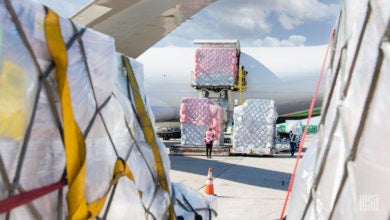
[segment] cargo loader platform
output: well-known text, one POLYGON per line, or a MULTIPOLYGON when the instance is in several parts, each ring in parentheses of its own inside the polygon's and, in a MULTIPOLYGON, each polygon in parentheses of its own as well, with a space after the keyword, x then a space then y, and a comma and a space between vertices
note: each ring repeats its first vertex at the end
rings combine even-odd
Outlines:
MULTIPOLYGON (((206 148, 205 146, 195 145, 181 145, 177 144, 179 145, 171 145, 169 148, 169 155, 183 156, 187 155, 196 156, 201 156, 206 155, 206 148)), ((230 152, 231 146, 213 146, 212 149, 212 156, 229 156, 230 152)))

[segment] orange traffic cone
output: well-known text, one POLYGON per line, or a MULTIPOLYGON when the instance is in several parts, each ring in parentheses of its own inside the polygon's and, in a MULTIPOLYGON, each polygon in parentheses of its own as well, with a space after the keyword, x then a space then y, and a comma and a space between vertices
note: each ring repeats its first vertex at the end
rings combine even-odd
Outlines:
POLYGON ((212 169, 211 166, 208 170, 208 174, 206 182, 205 191, 204 193, 207 195, 214 195, 213 176, 212 178, 212 169))

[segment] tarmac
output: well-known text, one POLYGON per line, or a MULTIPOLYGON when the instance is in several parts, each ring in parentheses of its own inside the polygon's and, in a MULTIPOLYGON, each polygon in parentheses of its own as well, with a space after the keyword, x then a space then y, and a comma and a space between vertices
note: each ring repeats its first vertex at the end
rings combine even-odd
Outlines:
MULTIPOLYGON (((218 198, 218 215, 216 219, 230 220, 243 219, 249 220, 252 219, 279 219, 281 214, 291 175, 296 159, 296 155, 292 158, 288 152, 276 154, 272 157, 238 156, 215 156, 211 159, 207 159, 206 156, 170 156, 171 164, 170 177, 173 182, 181 182, 203 193, 209 166, 213 168, 214 186, 214 191, 218 198)), ((309 146, 313 135, 307 135, 304 145, 304 150, 309 146)), ((173 144, 177 144, 181 140, 175 140, 171 141, 164 141, 167 147, 173 144)))

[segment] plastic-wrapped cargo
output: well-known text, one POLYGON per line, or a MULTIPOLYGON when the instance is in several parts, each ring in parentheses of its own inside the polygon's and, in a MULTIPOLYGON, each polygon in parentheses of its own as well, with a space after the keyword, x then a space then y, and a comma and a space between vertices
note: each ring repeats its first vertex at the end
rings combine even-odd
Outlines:
MULTIPOLYGON (((310 145, 305 152, 305 154, 298 167, 297 172, 298 175, 295 177, 294 184, 294 189, 291 193, 290 207, 294 206, 295 209, 294 212, 289 212, 287 215, 288 219, 301 219, 299 214, 303 213, 305 206, 300 204, 305 204, 308 202, 308 198, 310 193, 310 190, 313 185, 314 179, 314 168, 316 163, 315 158, 316 157, 318 140, 319 135, 317 134, 312 141, 310 145)), ((318 219, 311 210, 308 214, 308 219, 318 219)))
MULTIPOLYGON (((67 19, 56 16, 52 11, 46 12, 43 6, 29 0, 0 1, 1 34, 0 55, 0 205, 0 220, 8 215, 12 219, 55 219, 96 217, 114 219, 126 219, 130 216, 135 219, 167 219, 169 215, 174 215, 173 203, 181 198, 173 199, 172 187, 168 173, 170 168, 169 159, 164 146, 156 136, 152 124, 150 107, 142 85, 143 81, 143 65, 125 56, 118 56, 115 51, 114 40, 110 37, 89 29, 81 27, 67 19), (28 203, 22 203, 29 198, 28 203), (36 198, 30 197, 39 194, 36 198)), ((207 208, 202 215, 207 216, 207 208)))
MULTIPOLYGON (((321 118, 321 116, 315 116, 317 117, 312 117, 310 120, 310 124, 309 122, 307 133, 309 133, 313 134, 318 132, 319 125, 321 118)), ((303 131, 307 123, 307 119, 302 119, 304 120, 301 120, 302 125, 302 129, 303 131)))
POLYGON ((233 48, 197 48, 195 55, 195 68, 193 85, 200 86, 234 86, 236 82, 238 67, 238 54, 237 49, 233 48))
POLYGON ((272 149, 274 145, 275 123, 278 116, 275 103, 273 100, 259 99, 247 99, 242 106, 238 106, 234 108, 234 113, 233 150, 234 153, 259 154, 259 155, 268 154, 272 154, 272 149))
POLYGON ((287 219, 388 219, 390 214, 389 203, 390 189, 388 185, 390 179, 389 142, 387 137, 390 132, 390 123, 382 123, 390 110, 389 86, 390 80, 390 44, 389 40, 390 8, 390 2, 382 0, 376 1, 360 1, 346 0, 340 16, 332 49, 333 53, 329 65, 327 83, 327 88, 322 109, 322 115, 318 137, 318 144, 314 146, 316 153, 305 155, 297 173, 288 208, 287 219))
POLYGON ((275 148, 277 152, 288 151, 290 150, 290 144, 289 140, 285 139, 283 139, 277 138, 275 141, 275 148))
POLYGON ((302 121, 300 120, 286 120, 286 132, 290 133, 288 132, 292 131, 296 136, 297 140, 296 141, 298 147, 302 136, 302 121))
MULTIPOLYGON (((0 13, 2 25, 2 43, 1 70, 2 85, 8 84, 7 88, 1 85, 1 106, 7 108, 1 108, 0 150, 2 163, 7 178, 2 180, 0 184, 0 198, 4 199, 13 194, 18 194, 23 191, 29 191, 58 181, 64 173, 66 156, 62 139, 63 135, 61 131, 64 127, 61 122, 62 118, 58 113, 61 112, 60 97, 56 90, 58 86, 45 36, 45 11, 43 6, 26 1, 12 1, 11 5, 12 9, 6 9, 5 2, 1 2, 0 13), (10 186, 13 181, 20 186, 16 190, 10 186), (23 29, 18 31, 16 23, 20 22, 23 29), (18 18, 11 18, 11 13, 14 10, 18 18), (22 33, 27 36, 26 41, 21 38, 22 33), (29 47, 32 49, 30 54, 29 47)), ((112 177, 112 172, 115 160, 111 160, 106 169, 97 168, 98 172, 93 172, 92 166, 101 159, 100 153, 108 158, 114 154, 113 149, 106 138, 100 138, 94 126, 88 129, 97 106, 101 106, 111 95, 117 73, 114 40, 110 37, 101 34, 89 29, 84 29, 80 38, 72 41, 72 37, 83 31, 79 26, 75 26, 75 31, 68 20, 60 18, 61 31, 63 40, 68 43, 66 80, 70 89, 71 102, 74 119, 82 132, 88 147, 87 159, 92 159, 91 163, 87 164, 86 199, 92 201, 101 196, 108 187, 108 183, 112 177), (82 40, 88 61, 84 59, 80 49, 82 40), (102 184, 93 184, 97 181, 102 184)), ((57 193, 51 193, 33 201, 29 206, 21 206, 13 210, 10 215, 12 219, 28 219, 45 217, 49 219, 57 218, 57 193)), ((62 215, 66 215, 67 210, 63 209, 62 215)), ((94 124, 102 124, 101 119, 94 124)))
MULTIPOLYGON (((142 85, 143 79, 143 68, 141 64, 132 59, 126 58, 122 56, 118 77, 116 81, 116 86, 112 94, 120 105, 118 109, 121 109, 125 113, 120 115, 118 110, 116 113, 118 118, 114 121, 120 121, 121 127, 115 132, 110 132, 113 136, 113 140, 119 141, 117 146, 124 146, 117 149, 121 158, 125 159, 134 175, 136 189, 142 192, 141 203, 137 201, 132 201, 128 199, 119 200, 116 204, 126 204, 126 206, 121 205, 122 208, 126 208, 128 204, 137 202, 136 206, 144 208, 136 211, 145 216, 147 212, 151 212, 151 216, 158 218, 165 218, 167 213, 168 208, 170 201, 170 195, 159 187, 159 182, 156 178, 160 175, 158 169, 158 165, 155 161, 155 152, 153 152, 153 147, 157 147, 161 158, 168 186, 170 186, 169 176, 167 175, 170 168, 169 163, 169 159, 165 151, 165 147, 160 141, 155 134, 152 134, 156 145, 152 146, 147 140, 147 136, 140 114, 135 101, 131 102, 129 100, 136 100, 136 90, 133 90, 133 85, 130 84, 130 90, 127 79, 128 72, 120 68, 125 66, 125 60, 128 59, 138 85, 142 85), (150 207, 146 211, 144 207, 150 207)), ((139 86, 139 91, 140 97, 145 104, 147 115, 152 115, 151 107, 148 104, 147 98, 143 89, 143 86, 139 86)), ((129 216, 130 212, 109 212, 109 217, 113 219, 129 216)), ((122 188, 129 190, 123 183, 122 188)), ((119 184, 117 190, 121 189, 119 184)), ((133 191, 133 195, 137 193, 133 191)))
POLYGON ((301 135, 302 133, 302 121, 300 120, 286 120, 286 129, 285 127, 286 132, 290 132, 291 130, 294 134, 298 135, 301 135))
POLYGON ((214 216, 217 216, 217 196, 202 194, 200 193, 182 183, 173 183, 173 185, 177 202, 175 206, 175 212, 177 216, 181 216, 185 219, 201 219, 210 219, 214 216))
POLYGON ((181 144, 186 145, 204 145, 204 135, 208 128, 212 128, 214 132, 216 142, 214 142, 214 145, 219 145, 218 140, 219 141, 223 134, 224 124, 224 113, 223 109, 208 98, 183 98, 181 102, 180 114, 181 130, 181 144))

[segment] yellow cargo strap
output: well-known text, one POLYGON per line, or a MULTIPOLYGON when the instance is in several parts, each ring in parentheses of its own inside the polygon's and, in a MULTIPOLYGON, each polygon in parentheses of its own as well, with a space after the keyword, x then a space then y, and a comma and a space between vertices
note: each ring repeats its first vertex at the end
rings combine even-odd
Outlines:
MULTIPOLYGON (((69 188, 67 195, 68 214, 68 219, 93 219, 99 214, 105 203, 107 197, 111 189, 118 181, 124 175, 134 182, 134 178, 126 162, 119 157, 115 163, 113 176, 108 189, 103 197, 87 205, 85 194, 86 156, 86 147, 84 138, 73 116, 72 106, 70 93, 66 75, 67 67, 67 53, 65 44, 61 34, 59 18, 53 11, 48 10, 45 20, 46 36, 48 47, 54 61, 56 68, 56 77, 61 101, 64 132, 64 137, 66 157, 66 165, 67 177, 69 188)), ((138 192, 141 196, 141 191, 138 192)))
MULTIPOLYGON (((102 198, 98 199, 88 205, 88 210, 90 214, 89 219, 93 219, 94 218, 99 214, 105 203, 107 197, 111 189, 119 180, 122 176, 125 176, 134 182, 134 178, 126 162, 122 159, 118 158, 115 164, 113 177, 110 183, 110 185, 108 189, 102 198)), ((140 190, 139 193, 141 194, 140 190)))
MULTIPOLYGON (((164 169, 163 164, 158 145, 156 141, 155 133, 154 133, 150 119, 146 111, 145 105, 144 105, 137 82, 129 61, 126 56, 122 55, 122 60, 124 64, 128 74, 129 80, 131 87, 136 107, 136 112, 139 118, 139 121, 143 130, 146 142, 151 146, 154 158, 158 176, 158 180, 161 187, 169 194, 169 188, 166 174, 164 169)), ((169 219, 176 219, 173 206, 173 202, 171 200, 169 208, 169 219)))
POLYGON ((58 87, 58 91, 61 102, 63 124, 64 136, 64 141, 66 156, 66 169, 69 188, 67 195, 67 202, 69 215, 68 219, 87 219, 89 216, 87 208, 87 204, 84 190, 85 186, 86 164, 86 148, 83 136, 75 120, 73 115, 70 91, 66 75, 67 69, 67 50, 63 39, 61 33, 59 18, 52 10, 48 9, 45 19, 45 31, 48 48, 56 67, 56 76, 58 87))

